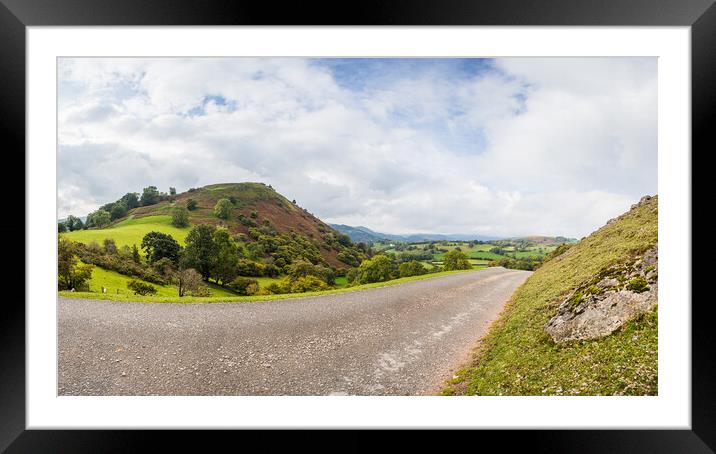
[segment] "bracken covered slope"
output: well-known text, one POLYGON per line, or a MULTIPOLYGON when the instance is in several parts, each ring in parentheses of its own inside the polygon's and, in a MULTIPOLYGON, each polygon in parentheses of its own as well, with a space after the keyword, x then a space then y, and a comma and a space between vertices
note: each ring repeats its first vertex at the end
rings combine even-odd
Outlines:
POLYGON ((159 215, 170 215, 174 206, 185 206, 189 199, 196 201, 197 208, 189 213, 189 220, 192 225, 201 224, 222 225, 235 234, 243 234, 249 236, 249 228, 260 227, 267 221, 278 233, 294 233, 308 238, 319 247, 321 255, 329 265, 345 269, 349 266, 336 258, 340 248, 335 241, 338 232, 322 221, 277 192, 271 187, 261 183, 237 183, 213 184, 178 194, 169 200, 131 210, 126 216, 140 217, 159 215), (233 199, 234 203, 230 219, 222 220, 214 215, 214 207, 221 198, 233 199))

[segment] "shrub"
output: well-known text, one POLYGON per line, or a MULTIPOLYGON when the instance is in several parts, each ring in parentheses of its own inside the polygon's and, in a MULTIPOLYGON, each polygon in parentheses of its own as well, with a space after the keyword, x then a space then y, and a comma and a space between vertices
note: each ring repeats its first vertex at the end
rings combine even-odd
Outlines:
POLYGON ((193 199, 192 200, 191 198, 187 200, 186 206, 187 210, 192 211, 196 210, 197 206, 197 202, 193 199))
POLYGON ((357 281, 362 284, 386 281, 393 278, 396 271, 395 266, 391 259, 384 255, 378 255, 370 259, 362 262, 358 269, 357 281))
POLYGON ((186 227, 189 225, 189 217, 187 208, 176 206, 172 211, 172 225, 179 228, 186 227))
POLYGON ((245 259, 239 259, 237 269, 239 275, 246 276, 259 277, 264 276, 265 272, 265 265, 257 262, 245 259))
POLYGON ((317 277, 312 275, 304 276, 291 281, 290 285, 290 289, 291 293, 300 293, 312 291, 316 291, 325 290, 329 288, 327 284, 322 280, 317 277))
POLYGON ((230 218, 232 209, 233 209, 233 205, 230 200, 226 198, 221 198, 216 204, 214 208, 214 214, 218 217, 226 220, 230 218))
POLYGON ((403 263, 398 267, 399 277, 407 277, 425 274, 427 273, 427 271, 421 262, 413 260, 409 262, 403 263))
POLYGON ((80 243, 75 243, 75 252, 80 259, 85 263, 96 265, 109 270, 115 271, 121 274, 136 277, 146 281, 158 284, 165 284, 166 280, 158 274, 150 267, 134 261, 133 257, 117 254, 108 254, 105 249, 93 244, 87 245, 80 243))
POLYGON ((109 254, 117 254, 118 250, 115 242, 114 239, 109 238, 105 238, 103 243, 105 252, 109 254))
POLYGON ((318 265, 314 265, 308 262, 302 260, 287 266, 286 269, 288 276, 292 281, 302 277, 311 276, 316 277, 328 284, 333 284, 335 281, 335 276, 331 269, 318 265))
POLYGON ((157 293, 157 289, 153 286, 144 282, 133 279, 127 283, 127 287, 134 292, 135 295, 154 295, 157 293))
POLYGON ((445 254, 443 262, 445 262, 443 266, 446 271, 461 270, 471 269, 472 267, 469 261, 467 255, 456 249, 445 254))
POLYGON ((243 277, 236 277, 229 285, 229 287, 236 292, 241 295, 252 295, 256 293, 259 289, 258 281, 254 279, 243 277))
POLYGON ((349 253, 345 251, 341 251, 343 252, 339 252, 336 256, 337 259, 342 262, 352 266, 359 266, 361 261, 356 258, 356 257, 349 253))
POLYGON ((160 275, 170 280, 173 275, 174 271, 174 263, 168 257, 163 257, 152 264, 152 268, 160 275))

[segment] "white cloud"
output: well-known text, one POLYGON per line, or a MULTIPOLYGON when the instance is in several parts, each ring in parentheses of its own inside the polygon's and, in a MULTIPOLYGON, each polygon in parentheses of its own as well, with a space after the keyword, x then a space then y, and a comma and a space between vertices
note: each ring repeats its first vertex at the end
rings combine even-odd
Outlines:
POLYGON ((497 235, 540 234, 583 236, 623 211, 643 194, 656 192, 656 59, 562 59, 499 59, 478 74, 453 74, 437 63, 429 70, 394 72, 388 77, 378 73, 360 88, 337 78, 327 66, 301 59, 65 59, 60 63, 59 176, 59 216, 82 215, 102 204, 151 184, 167 190, 170 185, 182 190, 216 182, 263 181, 325 220, 364 226, 387 232, 479 233, 497 235))

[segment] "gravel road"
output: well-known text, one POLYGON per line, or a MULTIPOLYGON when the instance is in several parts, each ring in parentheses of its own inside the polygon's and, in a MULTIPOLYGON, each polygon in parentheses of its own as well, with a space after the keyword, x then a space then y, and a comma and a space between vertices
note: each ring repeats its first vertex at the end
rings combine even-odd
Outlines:
POLYGON ((468 359, 472 348, 498 314, 513 291, 529 276, 530 272, 491 268, 392 286, 318 297, 252 303, 172 304, 118 302, 59 298, 59 338, 58 395, 420 395, 436 393, 459 365, 468 359))

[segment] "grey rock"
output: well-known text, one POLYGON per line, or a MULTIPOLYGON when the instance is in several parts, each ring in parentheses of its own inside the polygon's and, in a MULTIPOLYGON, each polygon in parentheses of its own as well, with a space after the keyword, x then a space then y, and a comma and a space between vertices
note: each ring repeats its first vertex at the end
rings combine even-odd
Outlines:
POLYGON ((545 329, 555 342, 563 342, 573 340, 580 340, 597 338, 609 335, 625 323, 650 310, 657 304, 657 296, 655 287, 652 287, 648 292, 639 293, 623 290, 615 292, 609 292, 605 298, 601 299, 594 297, 584 299, 590 302, 586 304, 580 304, 577 311, 565 311, 560 315, 553 317, 547 325, 545 329))
POLYGON ((557 343, 575 340, 595 339, 609 335, 627 322, 650 310, 658 304, 658 246, 656 245, 632 263, 621 265, 628 279, 623 283, 614 278, 604 278, 594 285, 604 291, 597 293, 586 293, 576 305, 572 302, 572 296, 579 292, 585 292, 586 284, 575 289, 560 305, 556 314, 544 327, 545 332, 557 343), (629 290, 628 284, 630 280, 638 277, 643 278, 648 282, 648 288, 640 293, 629 290))

